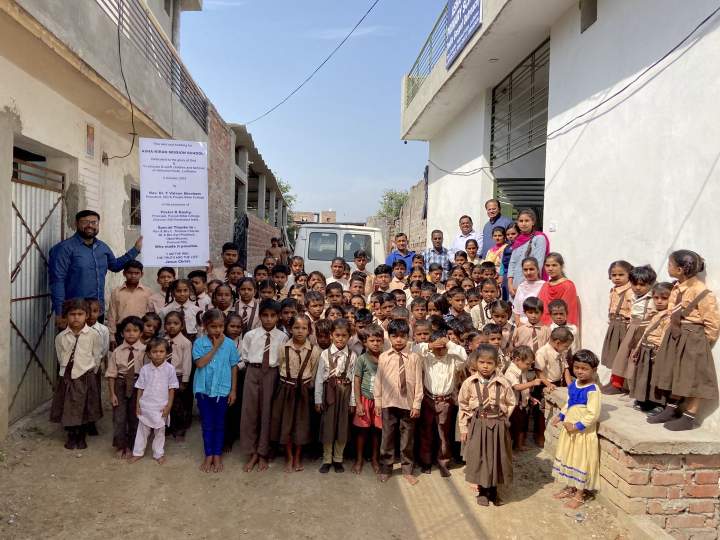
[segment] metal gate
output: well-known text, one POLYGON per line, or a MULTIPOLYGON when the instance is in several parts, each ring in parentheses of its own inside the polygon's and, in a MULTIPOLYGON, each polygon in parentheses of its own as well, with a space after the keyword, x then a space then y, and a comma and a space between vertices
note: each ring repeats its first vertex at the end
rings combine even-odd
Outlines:
POLYGON ((63 195, 65 174, 15 159, 13 163, 12 184, 12 206, 14 214, 10 273, 11 285, 10 401, 9 410, 10 423, 17 420, 51 397, 56 377, 53 321, 50 297, 48 273, 48 256, 50 248, 63 239, 63 195))

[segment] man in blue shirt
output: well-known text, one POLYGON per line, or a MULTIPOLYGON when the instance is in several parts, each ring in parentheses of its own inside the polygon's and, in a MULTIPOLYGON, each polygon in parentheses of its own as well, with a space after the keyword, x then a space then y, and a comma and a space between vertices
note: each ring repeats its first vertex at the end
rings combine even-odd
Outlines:
POLYGON ((49 256, 49 270, 51 299, 57 322, 61 323, 62 304, 66 299, 81 298, 98 298, 104 314, 105 279, 107 271, 121 272, 125 263, 136 258, 142 248, 142 237, 138 238, 133 248, 120 258, 116 258, 109 246, 96 238, 99 232, 100 217, 98 213, 90 210, 84 210, 76 213, 76 233, 71 237, 57 244, 51 248, 49 256))
POLYGON ((500 202, 496 199, 490 199, 485 203, 485 207, 489 220, 483 227, 483 235, 481 251, 479 257, 484 259, 488 250, 495 245, 495 243, 492 238, 492 230, 497 227, 501 227, 505 229, 513 223, 513 219, 501 215, 500 210, 501 212, 500 202))
POLYGON ((441 280, 446 281, 448 277, 448 273, 452 266, 449 250, 443 246, 444 235, 442 231, 436 229, 431 232, 431 239, 432 247, 427 249, 424 254, 425 269, 426 275, 429 271, 430 265, 436 263, 441 265, 443 272, 441 280))
POLYGON ((400 232, 395 235, 394 241, 396 248, 388 256, 385 263, 392 268, 395 261, 401 259, 405 261, 406 265, 406 276, 412 271, 412 260, 416 252, 408 250, 408 239, 406 233, 400 232))

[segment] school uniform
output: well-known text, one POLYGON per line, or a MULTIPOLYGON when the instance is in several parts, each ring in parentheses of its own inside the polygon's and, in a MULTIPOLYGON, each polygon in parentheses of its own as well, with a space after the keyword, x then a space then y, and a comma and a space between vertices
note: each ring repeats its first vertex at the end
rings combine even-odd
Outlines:
POLYGON ((580 341, 580 334, 577 326, 573 324, 565 324, 561 326, 553 322, 549 326, 551 334, 555 328, 562 327, 568 329, 573 335, 573 341, 571 346, 569 350, 570 352, 570 356, 582 348, 580 341))
POLYGON ((192 342, 198 333, 198 314, 203 312, 202 310, 192 302, 189 300, 181 305, 177 301, 173 301, 161 309, 158 314, 164 323, 165 318, 168 313, 175 311, 180 312, 183 317, 185 324, 185 334, 192 342))
POLYGON ((227 279, 227 269, 224 265, 219 267, 214 267, 208 275, 208 281, 217 280, 221 281, 221 282, 225 283, 227 279))
POLYGON ((159 367, 150 362, 141 368, 135 388, 144 390, 139 400, 140 414, 138 418, 138 427, 133 448, 133 456, 140 457, 144 455, 149 435, 152 431, 154 435, 152 446, 153 458, 157 460, 164 456, 165 428, 170 421, 170 417, 163 417, 162 412, 169 402, 169 391, 179 387, 175 368, 165 360, 159 367))
POLYGON ((237 376, 236 393, 236 401, 232 405, 228 405, 225 417, 224 445, 225 451, 229 451, 240 436, 241 411, 242 407, 244 382, 246 370, 241 356, 242 350, 242 336, 231 339, 234 345, 238 354, 239 360, 237 376))
POLYGON ((474 328, 478 330, 482 330, 487 323, 493 322, 490 316, 487 311, 487 305, 483 299, 478 304, 470 309, 470 313, 473 323, 474 328))
POLYGON ((326 286, 332 283, 339 283, 342 287, 343 291, 348 291, 349 289, 349 281, 343 278, 335 278, 331 276, 331 277, 327 278, 326 282, 326 286))
POLYGON ((144 362, 145 354, 145 345, 139 341, 131 345, 125 342, 114 350, 109 359, 105 377, 112 381, 119 406, 113 408, 113 446, 119 450, 131 448, 135 439, 138 422, 136 414, 136 405, 137 393, 135 389, 135 383, 140 370, 144 362))
POLYGON ((421 407, 420 426, 420 443, 419 456, 421 463, 425 466, 430 466, 432 462, 432 451, 436 436, 439 441, 437 461, 441 467, 447 467, 451 458, 452 450, 451 433, 456 412, 455 380, 457 373, 463 369, 467 360, 467 354, 464 348, 452 342, 448 342, 446 354, 442 356, 436 356, 426 343, 418 344, 415 349, 422 362, 423 372, 423 395, 421 407))
POLYGON ((630 360, 630 355, 639 342, 652 317, 656 311, 652 298, 652 294, 650 290, 644 295, 637 297, 633 296, 630 312, 630 318, 627 331, 619 347, 612 364, 612 372, 613 378, 619 382, 624 381, 631 378, 634 370, 635 364, 630 360))
POLYGON ((280 381, 273 401, 271 431, 271 440, 283 444, 292 443, 298 445, 303 445, 311 442, 311 413, 314 399, 313 386, 319 358, 321 353, 320 349, 306 340, 304 344, 298 348, 292 341, 286 342, 279 355, 279 373, 280 381))
MULTIPOLYGON (((197 401, 201 422, 205 457, 222 455, 224 439, 225 416, 228 406, 228 397, 232 389, 232 369, 240 363, 240 358, 233 341, 224 336, 222 343, 216 351, 208 364, 196 370, 193 382, 193 392, 197 401)), ((192 356, 194 364, 213 349, 213 344, 209 337, 203 335, 193 343, 192 356)))
POLYGON ((161 291, 162 292, 155 292, 149 297, 146 309, 147 312, 158 313, 165 307, 167 303, 166 298, 166 293, 161 291))
POLYGON ((556 351, 550 343, 547 343, 539 348, 535 355, 535 371, 540 371, 543 378, 557 386, 564 386, 564 371, 567 367, 566 353, 560 353, 556 351))
POLYGON ((248 454, 258 454, 264 458, 270 453, 272 402, 278 377, 278 369, 280 352, 287 338, 283 332, 274 327, 270 332, 260 327, 245 333, 242 343, 241 357, 247 369, 244 383, 240 429, 240 442, 242 451, 248 454))
POLYGON ((151 290, 146 287, 141 283, 132 288, 128 287, 126 283, 112 290, 107 308, 106 317, 107 326, 113 337, 117 334, 118 326, 125 317, 132 316, 143 317, 147 311, 148 302, 152 294, 151 290))
POLYGON ((168 361, 175 370, 177 380, 179 384, 174 397, 171 415, 170 432, 175 435, 183 436, 191 423, 193 400, 192 388, 190 381, 192 370, 192 343, 181 333, 172 338, 165 337, 170 344, 171 350, 168 361), (180 390, 180 383, 185 384, 185 389, 180 390))
POLYGON ((406 288, 406 283, 404 279, 399 279, 394 276, 393 276, 390 282, 388 289, 388 291, 398 290, 402 290, 406 288))
POLYGON ((604 341, 601 356, 601 364, 611 369, 618 350, 627 332, 631 311, 633 296, 630 282, 622 286, 612 288, 610 294, 608 314, 609 324, 604 341))
POLYGON ((110 339, 110 333, 108 327, 98 321, 94 325, 90 327, 100 335, 102 344, 101 349, 101 357, 97 367, 95 368, 94 373, 97 380, 98 394, 99 403, 102 403, 102 385, 103 371, 107 363, 109 351, 110 339))
POLYGON ((667 331, 657 353, 656 366, 652 378, 652 384, 661 390, 668 391, 677 396, 707 399, 717 399, 718 395, 717 377, 710 347, 717 340, 720 333, 720 318, 718 314, 716 296, 696 277, 692 277, 682 283, 676 282, 673 287, 669 301, 670 320, 667 331))
POLYGON ((465 472, 466 481, 484 488, 492 488, 500 484, 509 484, 512 479, 512 452, 508 421, 516 405, 515 395, 511 385, 504 377, 493 374, 489 380, 483 380, 477 372, 464 381, 458 396, 459 409, 458 422, 460 433, 467 435, 464 453, 466 463, 465 472))
POLYGON ((203 292, 196 297, 194 302, 196 306, 200 308, 201 312, 207 311, 212 304, 212 300, 210 296, 205 292, 203 292))
POLYGON ((638 346, 630 356, 636 358, 630 386, 630 396, 640 402, 653 401, 662 401, 659 396, 655 396, 655 390, 651 383, 657 352, 670 323, 670 312, 666 309, 657 313, 653 316, 645 330, 638 346))
POLYGON ((240 316, 243 321, 243 334, 244 334, 261 326, 261 323, 259 313, 259 300, 254 299, 249 303, 247 304, 241 300, 238 300, 235 306, 235 312, 240 316))
POLYGON ((55 337, 55 346, 60 369, 58 383, 53 398, 50 414, 50 421, 58 423, 70 430, 98 420, 102 417, 102 408, 98 383, 95 373, 102 357, 102 340, 98 332, 85 325, 76 336, 69 327, 55 337))
POLYGON ((505 354, 509 354, 513 350, 513 345, 514 335, 516 330, 516 326, 513 322, 509 320, 502 328, 502 338, 500 348, 505 354))
POLYGON ((314 397, 316 405, 322 405, 322 415, 320 423, 320 439, 323 444, 323 463, 342 463, 344 449, 348 437, 349 407, 355 406, 355 398, 351 383, 354 375, 356 356, 349 348, 338 349, 333 343, 329 348, 323 351, 320 356, 316 373, 314 397))
MULTIPOLYGON (((528 432, 529 426, 529 403, 531 391, 529 387, 523 390, 513 389, 515 395, 516 405, 510 416, 510 427, 511 437, 514 443, 518 441, 519 436, 528 432)), ((511 386, 526 384, 528 380, 526 371, 522 371, 515 363, 511 363, 506 370, 504 375, 511 386)))
POLYGON ((544 345, 549 341, 550 333, 549 327, 538 324, 532 325, 528 323, 519 325, 515 330, 513 337, 513 348, 520 346, 529 346, 535 354, 544 345))
POLYGON ((414 466, 414 453, 413 449, 415 421, 410 415, 411 410, 420 411, 423 398, 423 377, 422 364, 419 356, 407 346, 401 352, 393 349, 380 354, 374 390, 375 406, 381 409, 381 417, 383 426, 380 453, 380 467, 383 474, 390 474, 394 463, 396 434, 400 431, 400 453, 403 474, 412 474, 414 466))

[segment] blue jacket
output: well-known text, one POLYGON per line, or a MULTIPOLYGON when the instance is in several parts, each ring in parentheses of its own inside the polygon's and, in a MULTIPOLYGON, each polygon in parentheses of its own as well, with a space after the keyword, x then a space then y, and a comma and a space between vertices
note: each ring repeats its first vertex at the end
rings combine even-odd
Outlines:
POLYGON ((116 258, 109 246, 96 238, 91 245, 85 244, 77 232, 71 237, 57 244, 51 248, 49 256, 49 271, 51 298, 53 310, 59 316, 62 312, 62 305, 65 300, 76 298, 98 298, 104 313, 105 279, 107 271, 117 272, 121 271, 127 262, 136 258, 140 252, 133 247, 122 257, 116 258))

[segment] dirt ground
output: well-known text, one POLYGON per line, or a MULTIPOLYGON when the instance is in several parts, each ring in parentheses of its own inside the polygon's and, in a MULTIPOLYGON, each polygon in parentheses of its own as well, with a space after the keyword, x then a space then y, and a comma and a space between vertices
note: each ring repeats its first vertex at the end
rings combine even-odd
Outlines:
POLYGON ((133 466, 114 459, 111 444, 111 419, 108 413, 99 424, 101 436, 89 439, 89 449, 69 452, 62 447, 64 434, 59 426, 47 422, 47 413, 39 413, 17 425, 0 448, 0 539, 137 537, 150 538, 342 538, 346 540, 358 538, 400 539, 415 538, 562 539, 591 538, 619 540, 627 535, 601 504, 593 501, 578 511, 567 510, 550 496, 557 488, 551 484, 549 457, 537 449, 517 456, 513 487, 503 491, 507 505, 497 508, 476 506, 474 496, 463 479, 462 469, 454 469, 452 479, 444 479, 434 470, 432 475, 420 475, 420 482, 412 488, 403 481, 398 472, 386 485, 379 484, 368 465, 360 476, 351 474, 348 462, 345 473, 320 475, 315 462, 308 462, 304 472, 285 474, 281 458, 275 461, 266 473, 245 473, 241 471, 242 457, 237 451, 226 457, 226 472, 206 475, 197 469, 203 451, 199 425, 195 422, 184 445, 169 439, 166 445, 167 464, 160 466, 148 456, 133 466))

